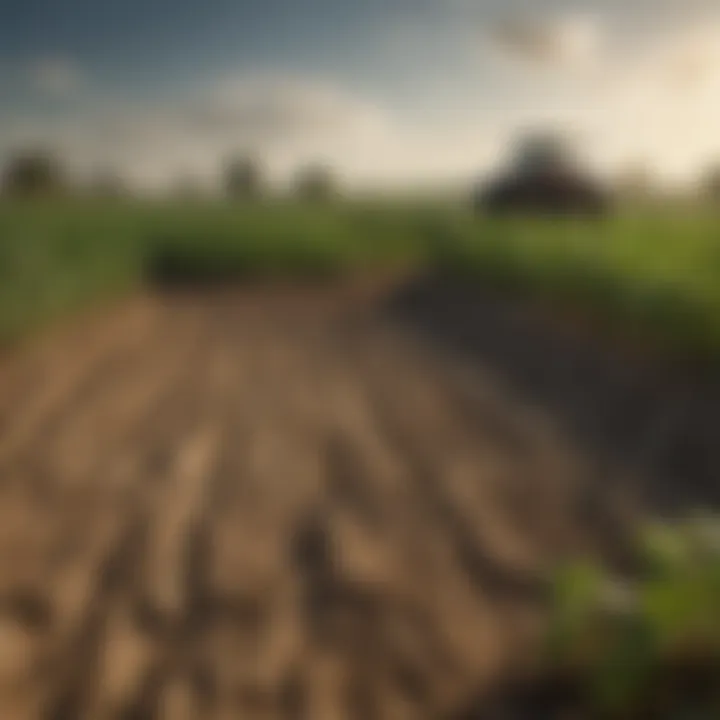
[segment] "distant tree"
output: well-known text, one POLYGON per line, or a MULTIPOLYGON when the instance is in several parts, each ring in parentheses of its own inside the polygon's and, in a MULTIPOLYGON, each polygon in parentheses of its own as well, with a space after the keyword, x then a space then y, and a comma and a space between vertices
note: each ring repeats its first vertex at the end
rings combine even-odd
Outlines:
POLYGON ((707 173, 704 179, 702 188, 703 194, 708 200, 714 204, 720 205, 720 164, 710 169, 707 173))
POLYGON ((611 208, 611 199, 605 188, 588 170, 584 169, 568 144, 561 136, 545 133, 536 133, 523 138, 516 144, 509 168, 486 183, 482 183, 474 192, 474 203, 477 211, 493 214, 521 213, 563 215, 604 216, 611 208))
POLYGON ((13 196, 37 196, 57 194, 62 192, 66 187, 66 179, 62 165, 52 153, 42 150, 31 150, 17 153, 7 164, 4 170, 2 181, 2 188, 4 193, 13 196))
POLYGON ((313 201, 320 201, 330 199, 337 191, 337 180, 334 174, 330 168, 324 165, 318 164, 313 164, 300 169, 295 177, 294 184, 295 194, 302 199, 313 201))
POLYGON ((263 186, 263 179, 261 167, 257 161, 250 157, 242 157, 229 160, 225 170, 225 187, 228 196, 234 199, 248 199, 255 198, 262 194, 263 186))
POLYGON ((89 185, 89 191, 91 195, 100 198, 118 198, 127 194, 127 188, 121 176, 115 171, 107 169, 97 172, 91 179, 89 185))

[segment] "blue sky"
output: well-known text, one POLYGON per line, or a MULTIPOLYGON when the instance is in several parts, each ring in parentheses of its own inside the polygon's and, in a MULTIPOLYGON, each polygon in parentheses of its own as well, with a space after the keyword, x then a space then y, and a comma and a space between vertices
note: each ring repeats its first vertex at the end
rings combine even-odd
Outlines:
POLYGON ((33 0, 12 4, 0 19, 0 60, 16 67, 43 58, 63 58, 92 73, 96 90, 134 96, 164 94, 228 73, 276 73, 331 78, 336 82, 402 101, 437 64, 450 71, 458 48, 453 44, 465 18, 451 6, 461 6, 462 0, 299 0, 265 0, 256 3, 233 0, 134 0, 110 3, 85 0, 33 0), (396 38, 402 43, 408 27, 434 35, 433 42, 397 48, 396 38))
POLYGON ((110 3, 97 0, 6 0, 0 8, 0 153, 23 144, 44 142, 58 148, 82 170, 113 165, 156 185, 179 171, 209 178, 221 157, 237 148, 258 151, 280 177, 301 162, 322 158, 356 179, 401 181, 417 177, 461 177, 495 162, 512 134, 539 123, 573 129, 606 165, 652 158, 667 174, 687 174, 720 149, 713 128, 720 126, 720 17, 708 0, 534 0, 265 0, 251 3, 234 0, 131 0, 110 3))

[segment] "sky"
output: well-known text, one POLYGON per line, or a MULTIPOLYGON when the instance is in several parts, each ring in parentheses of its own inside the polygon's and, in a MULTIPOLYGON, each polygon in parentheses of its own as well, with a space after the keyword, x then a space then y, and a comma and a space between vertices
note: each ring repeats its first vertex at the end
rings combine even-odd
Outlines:
POLYGON ((39 145, 53 147, 79 176, 112 169, 142 187, 163 187, 183 177, 216 183, 223 159, 233 154, 255 154, 280 183, 304 163, 330 163, 349 183, 397 185, 420 182, 463 181, 500 165, 514 139, 536 128, 566 133, 592 168, 611 174, 628 167, 649 166, 669 181, 687 182, 720 157, 720 7, 707 0, 332 0, 123 0, 4 0, 0 6, 0 158, 22 148, 39 145))

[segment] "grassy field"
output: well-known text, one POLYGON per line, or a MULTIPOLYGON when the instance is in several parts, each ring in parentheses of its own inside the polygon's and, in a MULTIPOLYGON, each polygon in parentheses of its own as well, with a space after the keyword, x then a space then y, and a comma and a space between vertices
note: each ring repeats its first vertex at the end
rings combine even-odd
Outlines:
POLYGON ((0 204, 0 341, 6 342, 61 314, 127 292, 148 281, 197 281, 263 275, 323 275, 370 268, 409 267, 436 269, 548 299, 581 310, 632 333, 645 334, 681 350, 712 357, 720 356, 720 217, 708 212, 621 215, 596 224, 575 220, 492 220, 473 217, 466 209, 449 206, 415 206, 411 204, 345 203, 312 206, 283 203, 240 206, 218 203, 61 202, 0 204))
POLYGON ((550 300, 554 307, 570 310, 620 333, 626 338, 659 345, 697 357, 714 358, 720 356, 720 216, 707 211, 691 213, 626 214, 598 223, 584 223, 580 221, 514 221, 501 223, 454 221, 438 232, 434 246, 434 262, 455 272, 491 282, 503 288, 550 300))

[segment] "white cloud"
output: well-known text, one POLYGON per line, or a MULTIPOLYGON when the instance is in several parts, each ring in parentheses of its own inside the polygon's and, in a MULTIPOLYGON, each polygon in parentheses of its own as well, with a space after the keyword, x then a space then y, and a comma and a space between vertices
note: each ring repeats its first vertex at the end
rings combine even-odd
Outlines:
POLYGON ((633 55, 608 63, 606 87, 595 91, 595 96, 587 106, 593 115, 590 119, 598 134, 606 137, 601 146, 621 149, 626 155, 645 158, 669 179, 681 181, 692 180, 697 171, 720 154, 720 136, 717 130, 720 125, 720 23, 709 20, 701 24, 666 31, 638 44, 633 55))
POLYGON ((85 74, 80 66, 69 58, 59 57, 46 57, 31 62, 27 65, 26 72, 29 81, 34 89, 43 94, 55 97, 65 97, 73 93, 85 83, 85 74))
POLYGON ((179 111, 183 122, 191 131, 203 134, 217 133, 256 143, 301 141, 320 136, 330 140, 339 135, 361 136, 383 131, 387 120, 384 110, 370 102, 356 97, 330 84, 298 78, 268 76, 219 80, 207 90, 202 90, 191 97, 179 111))
POLYGON ((658 58, 648 58, 659 62, 667 75, 667 82, 677 90, 702 91, 710 86, 717 92, 720 82, 720 21, 713 21, 690 27, 659 43, 653 54, 658 58))
POLYGON ((598 18, 592 15, 572 13, 559 15, 551 19, 532 17, 506 19, 490 28, 489 34, 496 47, 508 56, 534 64, 553 65, 583 62, 595 59, 601 47, 603 36, 601 24, 598 18))

